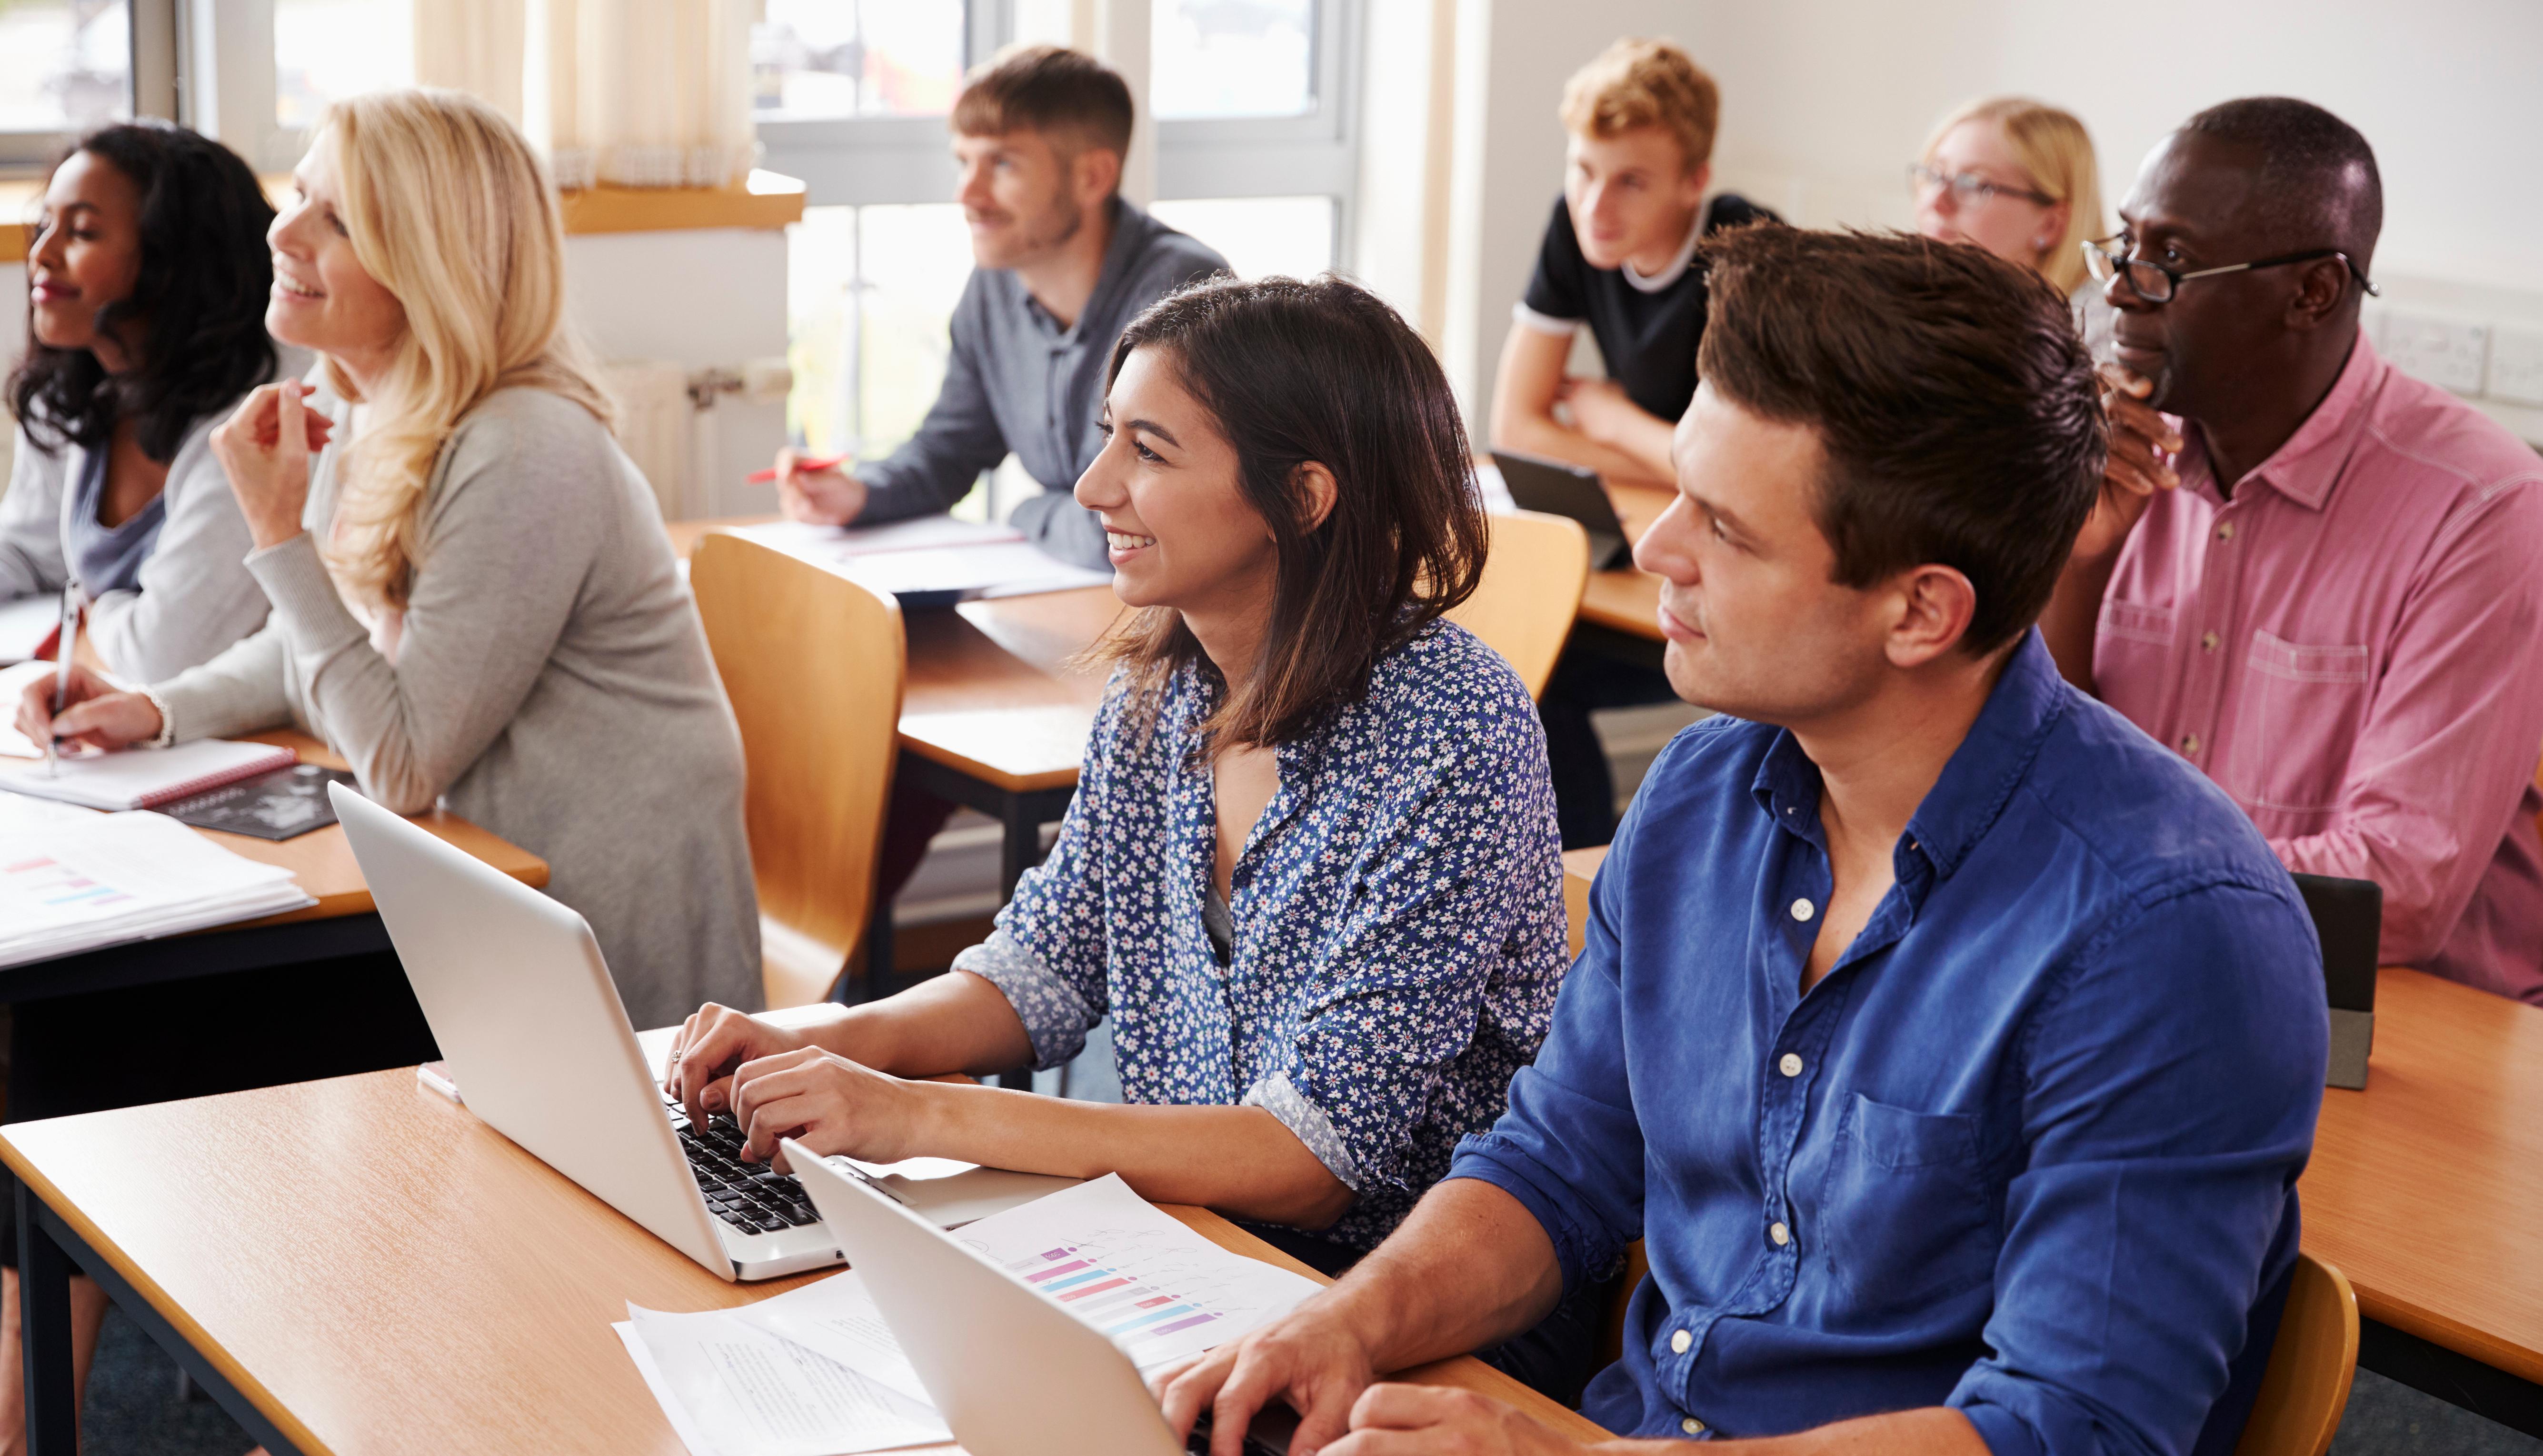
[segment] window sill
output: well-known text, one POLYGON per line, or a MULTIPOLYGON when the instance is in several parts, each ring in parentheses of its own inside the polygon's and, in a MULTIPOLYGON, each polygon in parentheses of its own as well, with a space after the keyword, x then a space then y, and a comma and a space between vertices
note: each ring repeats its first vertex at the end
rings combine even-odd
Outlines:
MULTIPOLYGON (((564 227, 569 235, 730 228, 774 230, 802 220, 807 190, 802 180, 754 169, 743 186, 734 188, 647 190, 604 187, 563 193, 564 227)), ((25 260, 35 233, 30 218, 37 208, 42 184, 39 178, 0 180, 0 263, 25 260)), ((263 179, 269 196, 280 197, 289 191, 289 178, 279 176, 263 179)))

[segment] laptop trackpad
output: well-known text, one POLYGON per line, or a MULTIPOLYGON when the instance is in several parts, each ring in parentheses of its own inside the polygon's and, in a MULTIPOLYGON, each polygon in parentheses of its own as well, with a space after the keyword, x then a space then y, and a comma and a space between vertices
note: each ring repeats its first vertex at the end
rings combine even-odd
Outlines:
MULTIPOLYGON (((1246 1456, 1285 1456, 1299 1422, 1298 1415, 1285 1404, 1275 1402, 1258 1414, 1249 1425, 1244 1446, 1246 1456)), ((1202 1411, 1185 1448, 1195 1456, 1207 1456, 1211 1426, 1209 1412, 1202 1411)))

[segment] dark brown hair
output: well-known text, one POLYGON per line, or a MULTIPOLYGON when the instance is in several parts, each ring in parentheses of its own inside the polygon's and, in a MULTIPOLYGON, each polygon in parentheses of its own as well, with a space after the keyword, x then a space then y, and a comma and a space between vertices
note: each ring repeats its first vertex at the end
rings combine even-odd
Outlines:
MULTIPOLYGON (((1454 397, 1430 348, 1386 303, 1354 283, 1328 274, 1308 282, 1276 276, 1246 282, 1223 276, 1172 292, 1129 323, 1115 348, 1107 385, 1134 349, 1152 348, 1167 356, 1179 382, 1207 410, 1238 457, 1238 489, 1273 534, 1278 566, 1260 656, 1245 684, 1226 698, 1204 726, 1205 749, 1298 741, 1333 711, 1359 700, 1378 661, 1473 593, 1485 555, 1486 526, 1474 483, 1471 449, 1454 397), (1307 461, 1323 464, 1338 484, 1333 507, 1312 529, 1297 472, 1307 461)), ((1100 650, 1130 668, 1133 694, 1152 707, 1167 680, 1188 662, 1214 671, 1178 612, 1158 606, 1139 614, 1100 650)))
POLYGON ((1813 514, 1835 553, 1835 580, 1859 589, 1919 564, 1950 565, 1970 579, 1977 599, 1962 645, 1979 656, 2019 637, 2040 615, 2097 496, 2108 443, 2094 373, 2068 303, 2033 269, 2000 260, 1972 245, 1936 243, 1913 235, 1808 231, 1769 225, 1729 231, 1706 243, 1711 303, 1699 352, 1699 377, 1722 398, 1763 418, 1813 428, 1826 454, 1813 514))
POLYGON ((1080 145, 1090 145, 1127 156, 1135 117, 1130 92, 1122 78, 1098 60, 1079 51, 1049 44, 1012 48, 969 74, 951 114, 952 128, 962 136, 994 136, 1021 129, 1067 136, 1080 145))

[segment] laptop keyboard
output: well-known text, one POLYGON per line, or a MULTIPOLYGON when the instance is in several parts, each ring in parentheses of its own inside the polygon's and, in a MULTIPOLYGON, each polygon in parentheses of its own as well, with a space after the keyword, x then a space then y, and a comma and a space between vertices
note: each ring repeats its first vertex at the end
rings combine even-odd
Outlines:
POLYGON ((820 1219, 796 1178, 771 1171, 767 1164, 744 1163, 739 1156, 745 1138, 730 1114, 712 1113, 703 1132, 693 1124, 677 1101, 666 1095, 664 1100, 687 1160, 711 1212, 742 1233, 774 1233, 814 1224, 820 1219))

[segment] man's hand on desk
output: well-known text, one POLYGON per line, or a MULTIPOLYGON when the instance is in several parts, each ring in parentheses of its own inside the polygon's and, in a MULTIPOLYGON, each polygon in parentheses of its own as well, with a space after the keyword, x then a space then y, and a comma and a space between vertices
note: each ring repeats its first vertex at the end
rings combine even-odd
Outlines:
POLYGON ((862 512, 869 491, 863 482, 834 465, 819 469, 807 469, 805 459, 791 448, 784 448, 776 456, 775 467, 781 510, 790 519, 806 523, 840 526, 848 524, 862 512))

